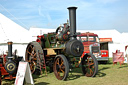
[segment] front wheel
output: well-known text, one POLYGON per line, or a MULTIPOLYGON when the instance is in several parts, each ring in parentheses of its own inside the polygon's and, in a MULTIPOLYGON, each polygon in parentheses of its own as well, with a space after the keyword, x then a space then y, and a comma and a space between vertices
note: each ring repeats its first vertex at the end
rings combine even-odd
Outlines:
POLYGON ((43 58, 44 56, 43 51, 39 43, 34 41, 35 42, 30 42, 27 47, 26 50, 25 57, 25 61, 27 61, 29 63, 31 72, 33 73, 31 74, 35 73, 36 74, 40 74, 41 72, 41 71, 43 64, 43 58))
POLYGON ((68 76, 69 70, 69 64, 67 58, 63 55, 57 55, 54 61, 53 68, 54 73, 57 79, 60 80, 66 80, 68 76))
POLYGON ((81 62, 82 66, 82 71, 85 76, 90 77, 94 77, 98 72, 98 64, 97 60, 94 55, 90 54, 85 54, 81 62))

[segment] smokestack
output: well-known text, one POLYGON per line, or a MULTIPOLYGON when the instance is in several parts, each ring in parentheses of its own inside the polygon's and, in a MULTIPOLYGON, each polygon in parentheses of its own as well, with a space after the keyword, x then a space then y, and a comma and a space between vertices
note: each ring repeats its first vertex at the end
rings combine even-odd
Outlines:
POLYGON ((69 13, 70 27, 70 38, 71 40, 76 38, 77 34, 76 36, 76 11, 77 7, 68 7, 69 13))
POLYGON ((8 57, 12 57, 12 43, 14 42, 8 42, 8 57))

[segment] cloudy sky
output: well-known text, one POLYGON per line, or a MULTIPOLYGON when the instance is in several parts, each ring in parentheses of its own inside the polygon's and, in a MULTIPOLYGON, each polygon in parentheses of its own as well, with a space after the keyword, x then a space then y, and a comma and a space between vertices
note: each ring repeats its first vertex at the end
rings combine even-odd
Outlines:
POLYGON ((0 0, 0 13, 1 13, 15 22, 20 25, 27 29, 28 29, 31 27, 50 28, 56 28, 61 24, 65 23, 69 17, 67 7, 71 6, 75 6, 78 7, 77 12, 77 29, 94 30, 117 29, 119 32, 128 32, 128 0, 0 0))

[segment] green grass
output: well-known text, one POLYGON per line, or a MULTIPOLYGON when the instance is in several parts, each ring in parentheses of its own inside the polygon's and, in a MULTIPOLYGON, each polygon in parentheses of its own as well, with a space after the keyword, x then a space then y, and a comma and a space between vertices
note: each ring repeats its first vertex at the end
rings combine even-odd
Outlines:
MULTIPOLYGON (((35 84, 36 85, 128 85, 128 65, 126 64, 120 66, 119 64, 115 65, 112 64, 112 60, 111 58, 108 64, 99 64, 98 68, 99 67, 98 75, 97 73, 96 77, 92 78, 93 77, 86 77, 82 75, 81 68, 74 69, 72 74, 70 73, 69 72, 69 76, 67 80, 68 81, 63 81, 57 80, 55 76, 54 77, 54 73, 48 73, 48 74, 46 77, 45 74, 39 75, 41 76, 33 75, 33 76, 35 84)), ((14 83, 14 81, 7 81, 3 80, 2 85, 11 85, 11 84, 13 85, 14 83)))

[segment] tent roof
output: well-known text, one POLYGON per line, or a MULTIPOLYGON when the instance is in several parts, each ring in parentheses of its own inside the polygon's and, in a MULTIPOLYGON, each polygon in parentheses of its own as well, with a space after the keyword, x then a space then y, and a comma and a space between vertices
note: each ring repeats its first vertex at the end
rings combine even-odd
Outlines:
POLYGON ((0 43, 7 43, 5 42, 11 41, 15 43, 27 43, 31 41, 31 37, 28 30, 27 30, 14 22, 8 18, 4 16, 4 15, 0 13, 0 43))

